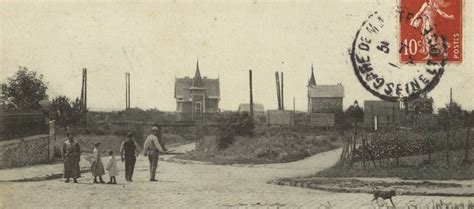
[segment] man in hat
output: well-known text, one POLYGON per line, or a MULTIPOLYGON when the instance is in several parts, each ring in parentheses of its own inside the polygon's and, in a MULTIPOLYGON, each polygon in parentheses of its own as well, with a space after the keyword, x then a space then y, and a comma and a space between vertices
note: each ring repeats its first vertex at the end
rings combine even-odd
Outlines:
POLYGON ((67 140, 63 143, 62 150, 62 159, 64 163, 64 167, 63 176, 67 180, 64 182, 69 183, 71 177, 72 178, 74 183, 78 183, 76 179, 80 177, 80 168, 79 164, 80 160, 81 150, 79 143, 73 139, 74 135, 72 132, 68 132, 67 135, 68 140, 67 140))
POLYGON ((134 167, 136 160, 136 156, 138 156, 140 147, 137 143, 133 138, 133 134, 132 132, 128 132, 127 134, 127 138, 123 141, 121 145, 120 152, 122 162, 126 161, 125 162, 125 175, 126 181, 132 182, 132 178, 134 169, 134 167))
POLYGON ((161 145, 158 138, 160 136, 160 130, 157 126, 152 128, 152 133, 148 136, 147 137, 144 143, 144 155, 148 157, 150 165, 150 181, 156 181, 155 176, 156 171, 158 162, 159 152, 164 152, 165 150, 161 145))

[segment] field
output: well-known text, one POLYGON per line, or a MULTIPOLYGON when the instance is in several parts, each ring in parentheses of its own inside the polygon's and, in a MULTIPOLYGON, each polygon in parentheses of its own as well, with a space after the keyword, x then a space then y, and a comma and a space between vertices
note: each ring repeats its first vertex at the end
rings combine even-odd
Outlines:
POLYGON ((252 137, 237 137, 235 142, 226 149, 220 151, 216 145, 216 140, 215 136, 208 136, 199 142, 196 150, 177 157, 181 159, 212 162, 216 164, 251 164, 274 163, 290 162, 302 159, 318 153, 330 150, 342 146, 342 137, 335 135, 321 135, 317 136, 311 135, 304 136, 290 135, 260 135, 252 137))
MULTIPOLYGON (((433 153, 431 162, 427 163, 428 155, 417 155, 400 158, 399 167, 396 166, 396 159, 384 159, 382 163, 382 167, 378 167, 378 161, 375 169, 371 161, 366 162, 367 169, 363 169, 363 165, 360 161, 355 163, 351 168, 347 167, 342 168, 338 165, 314 175, 314 177, 386 177, 397 177, 402 179, 425 180, 448 180, 452 179, 457 180, 465 180, 474 179, 474 163, 465 164, 461 163, 464 158, 464 150, 454 150, 450 152, 450 164, 448 165, 445 160, 445 152, 437 152, 433 153)), ((471 148, 469 155, 472 159, 474 156, 474 152, 471 148)))

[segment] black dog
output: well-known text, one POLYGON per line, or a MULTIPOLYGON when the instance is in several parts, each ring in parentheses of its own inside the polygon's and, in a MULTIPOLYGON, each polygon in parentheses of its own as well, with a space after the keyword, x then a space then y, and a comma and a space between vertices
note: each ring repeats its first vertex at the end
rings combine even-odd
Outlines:
POLYGON ((384 200, 389 199, 393 207, 394 206, 395 208, 394 202, 393 204, 392 197, 395 196, 396 196, 396 194, 395 190, 390 190, 392 191, 377 191, 374 193, 374 197, 372 201, 373 203, 373 201, 379 199, 377 198, 382 198, 384 200))

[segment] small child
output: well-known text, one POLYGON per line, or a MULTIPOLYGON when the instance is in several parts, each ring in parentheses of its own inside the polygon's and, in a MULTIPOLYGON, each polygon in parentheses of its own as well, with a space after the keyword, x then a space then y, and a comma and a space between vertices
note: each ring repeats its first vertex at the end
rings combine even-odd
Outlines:
POLYGON ((116 176, 118 176, 117 164, 114 155, 114 153, 111 149, 108 153, 110 157, 107 162, 106 170, 108 171, 110 177, 110 181, 106 183, 108 184, 117 184, 116 181, 116 176))
POLYGON ((99 146, 100 146, 100 142, 96 142, 94 145, 93 155, 92 159, 91 172, 94 178, 93 184, 94 183, 99 183, 103 184, 105 183, 102 179, 102 175, 104 175, 105 174, 104 167, 103 163, 102 163, 100 151, 99 146), (97 181, 97 177, 99 177, 99 181, 97 181))

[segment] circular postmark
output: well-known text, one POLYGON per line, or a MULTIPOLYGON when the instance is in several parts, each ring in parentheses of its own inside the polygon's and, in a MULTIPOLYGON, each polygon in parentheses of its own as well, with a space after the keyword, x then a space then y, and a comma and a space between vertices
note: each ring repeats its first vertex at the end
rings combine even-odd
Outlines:
POLYGON ((392 101, 407 101, 412 100, 418 97, 423 93, 431 91, 438 83, 444 72, 444 68, 446 64, 447 50, 446 39, 440 35, 440 42, 431 46, 434 50, 436 48, 424 64, 407 63, 401 64, 399 60, 399 55, 404 49, 403 44, 399 44, 397 33, 397 19, 384 16, 376 12, 368 17, 357 32, 354 39, 350 53, 351 60, 354 71, 359 81, 366 90, 383 100, 392 101))

